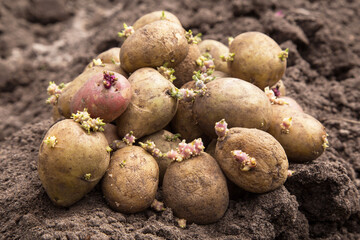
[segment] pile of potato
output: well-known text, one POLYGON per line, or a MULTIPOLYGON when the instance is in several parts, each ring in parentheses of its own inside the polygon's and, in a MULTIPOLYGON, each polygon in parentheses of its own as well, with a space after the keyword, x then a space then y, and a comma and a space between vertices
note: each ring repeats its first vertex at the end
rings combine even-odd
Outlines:
POLYGON ((285 89, 281 79, 286 69, 287 50, 282 50, 275 41, 266 35, 258 32, 244 32, 229 41, 229 47, 215 40, 200 40, 199 36, 193 36, 191 31, 185 31, 177 17, 166 11, 157 11, 145 15, 136 21, 132 27, 127 26, 119 35, 126 38, 121 48, 112 48, 95 57, 78 77, 66 85, 49 84, 47 102, 54 105, 53 116, 56 121, 46 134, 39 150, 38 170, 40 179, 50 199, 55 205, 67 207, 78 201, 100 182, 105 199, 112 209, 124 213, 135 213, 152 207, 160 212, 165 206, 154 198, 158 190, 162 188, 162 199, 166 207, 170 207, 178 218, 199 224, 206 224, 218 221, 227 210, 229 199, 228 180, 248 192, 263 193, 274 190, 284 184, 289 174, 288 162, 309 162, 320 156, 328 146, 327 135, 322 124, 314 118, 303 112, 295 100, 285 96, 285 89))

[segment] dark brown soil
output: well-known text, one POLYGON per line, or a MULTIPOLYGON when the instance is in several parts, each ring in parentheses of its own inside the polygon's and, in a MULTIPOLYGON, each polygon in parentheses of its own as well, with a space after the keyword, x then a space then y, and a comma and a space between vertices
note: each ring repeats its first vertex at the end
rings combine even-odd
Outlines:
MULTIPOLYGON (((0 214, 0 239, 360 239, 360 16, 360 0, 316 0, 264 0, 244 1, 240 0, 200 1, 183 0, 178 2, 147 0, 91 0, 1 0, 0 5, 0 214), (326 127, 329 134, 330 149, 313 163, 289 165, 297 172, 281 188, 266 194, 254 194, 233 190, 229 208, 224 217, 218 223, 207 225, 190 224, 184 229, 179 228, 170 208, 160 213, 149 210, 138 214, 126 215, 112 211, 104 200, 100 189, 96 188, 72 207, 65 209, 55 207, 50 201, 41 185, 37 172, 37 155, 42 136, 51 124, 51 107, 45 104, 48 81, 68 82, 78 75, 89 61, 100 52, 111 47, 120 46, 123 41, 116 36, 124 21, 131 24, 142 15, 155 10, 168 10, 178 16, 184 27, 203 34, 205 39, 215 39, 227 44, 227 37, 247 31, 261 31, 271 36, 284 48, 289 47, 290 53, 286 75, 283 79, 289 95, 297 99, 305 111, 320 120, 326 127)), ((161 189, 157 195, 161 200, 161 189)))

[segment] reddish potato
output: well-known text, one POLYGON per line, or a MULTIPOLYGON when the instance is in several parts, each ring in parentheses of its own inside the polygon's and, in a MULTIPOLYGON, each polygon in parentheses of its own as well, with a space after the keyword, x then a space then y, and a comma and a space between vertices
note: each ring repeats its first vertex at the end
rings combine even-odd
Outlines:
POLYGON ((98 73, 94 75, 77 91, 72 100, 70 105, 72 114, 73 113, 86 108, 92 117, 100 117, 106 122, 112 122, 125 111, 130 101, 132 93, 129 81, 123 76, 117 73, 104 71, 103 73, 98 73))
POLYGON ((70 118, 70 117, 72 113, 70 108, 70 104, 76 92, 94 75, 98 73, 102 73, 104 71, 108 71, 120 73, 123 72, 125 77, 127 74, 121 69, 119 64, 105 64, 101 65, 92 67, 87 67, 83 73, 82 73, 69 83, 68 83, 62 91, 61 95, 59 97, 57 107, 60 114, 66 118, 70 118))

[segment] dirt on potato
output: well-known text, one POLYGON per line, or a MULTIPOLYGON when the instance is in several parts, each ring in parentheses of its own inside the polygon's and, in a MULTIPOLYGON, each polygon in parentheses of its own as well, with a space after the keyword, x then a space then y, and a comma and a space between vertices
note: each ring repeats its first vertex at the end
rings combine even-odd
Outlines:
MULTIPOLYGON (((360 0, 315 1, 305 0, 243 1, 233 0, 207 1, 206 5, 199 1, 132 0, 85 1, 61 0, 1 0, 0 5, 0 192, 0 239, 326 239, 360 239, 360 233, 360 67, 360 0), (52 108, 44 103, 47 97, 46 89, 50 81, 67 83, 80 74, 88 63, 101 52, 114 47, 120 47, 124 40, 116 36, 125 21, 129 26, 144 14, 158 10, 166 10, 176 15, 185 29, 191 29, 196 34, 201 32, 204 39, 213 39, 227 44, 227 38, 248 31, 259 31, 271 36, 283 49, 290 48, 286 71, 283 79, 288 96, 292 97, 302 106, 304 111, 316 118, 326 127, 330 146, 320 158, 308 164, 290 164, 289 169, 295 170, 282 187, 266 194, 251 194, 238 189, 232 189, 229 207, 224 216, 216 223, 208 225, 189 224, 185 229, 180 228, 170 208, 158 213, 150 209, 140 213, 127 215, 115 212, 108 207, 99 186, 70 208, 58 208, 52 204, 40 182, 37 171, 38 151, 42 137, 51 125, 52 108)), ((157 199, 162 201, 162 190, 158 189, 157 199)))

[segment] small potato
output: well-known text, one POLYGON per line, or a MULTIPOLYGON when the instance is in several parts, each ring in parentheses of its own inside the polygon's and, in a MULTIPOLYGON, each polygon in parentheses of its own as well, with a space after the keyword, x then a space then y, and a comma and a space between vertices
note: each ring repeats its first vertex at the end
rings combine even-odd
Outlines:
MULTIPOLYGON (((177 148, 179 143, 181 142, 179 138, 175 136, 176 135, 166 130, 161 130, 155 133, 144 137, 139 140, 140 142, 153 141, 158 149, 163 153, 165 153, 173 149, 174 150, 177 148)), ((172 161, 171 159, 164 157, 155 157, 156 162, 157 161, 159 168, 159 181, 161 184, 166 170, 169 165, 172 161)))
POLYGON ((203 152, 199 155, 179 162, 174 161, 169 166, 165 174, 163 182, 163 187, 164 203, 173 210, 174 213, 177 217, 186 219, 188 222, 200 224, 209 224, 218 221, 224 214, 227 209, 229 200, 229 195, 225 178, 220 168, 215 159, 208 154, 203 152))
POLYGON ((119 150, 118 150, 112 155, 110 164, 102 182, 102 190, 106 200, 113 210, 123 213, 135 213, 140 212, 149 207, 154 200, 158 188, 159 170, 155 159, 141 147, 135 146, 128 146, 119 150))
POLYGON ((177 24, 169 21, 161 20, 148 24, 137 30, 124 41, 120 53, 121 66, 126 72, 131 73, 140 68, 147 67, 157 67, 162 66, 166 63, 168 67, 173 67, 180 63, 185 58, 188 53, 188 48, 189 48, 187 40, 185 36, 185 30, 177 24))
POLYGON ((212 40, 208 39, 210 40, 205 40, 201 41, 198 45, 201 54, 208 53, 212 56, 215 66, 215 70, 230 74, 230 71, 226 62, 224 62, 221 58, 222 55, 226 56, 229 52, 229 48, 227 46, 220 42, 215 40, 212 40))
POLYGON ((284 96, 282 97, 278 98, 283 100, 288 104, 284 105, 287 106, 291 108, 293 108, 298 111, 300 112, 304 112, 303 111, 302 107, 298 104, 296 100, 288 96, 284 96))
POLYGON ((101 66, 96 66, 84 69, 86 70, 78 76, 65 86, 65 87, 62 91, 61 95, 59 97, 57 106, 58 108, 59 113, 66 118, 70 118, 70 117, 72 113, 70 108, 70 104, 76 92, 88 81, 90 77, 97 73, 101 73, 104 71, 110 71, 119 73, 124 72, 123 76, 127 77, 127 73, 126 73, 122 70, 121 69, 119 64, 105 64, 101 66))
POLYGON ((212 73, 211 77, 212 76, 216 78, 226 78, 231 76, 227 73, 220 71, 216 70, 212 73))
POLYGON ((324 127, 318 120, 307 114, 285 105, 272 105, 273 111, 273 115, 268 132, 278 140, 285 150, 290 162, 299 162, 299 163, 311 161, 319 157, 324 151, 328 144, 327 135, 324 127))
POLYGON ((43 141, 40 147, 39 154, 38 169, 39 177, 46 192, 53 203, 58 206, 68 207, 78 201, 95 187, 102 177, 108 167, 110 159, 110 155, 107 151, 108 142, 102 132, 93 132, 89 133, 81 128, 80 124, 70 119, 65 119, 55 124, 49 129, 44 138, 45 140, 51 137, 55 137, 53 146, 48 144, 43 141))
POLYGON ((278 141, 268 133, 257 129, 237 128, 231 128, 223 141, 218 140, 216 145, 215 154, 215 158, 227 177, 239 187, 247 191, 257 193, 264 193, 275 189, 281 186, 287 180, 288 161, 284 150, 278 141), (240 150, 251 158, 255 159, 255 165, 252 165, 250 169, 245 169, 250 166, 243 166, 242 163, 246 163, 245 155, 240 155, 242 159, 236 159, 232 153, 236 150, 240 150))
POLYGON ((113 47, 115 48, 111 48, 99 54, 95 59, 102 59, 100 60, 104 63, 110 63, 108 64, 115 63, 119 63, 120 61, 120 57, 119 59, 121 48, 117 47, 113 47))
POLYGON ((189 50, 187 55, 184 60, 174 67, 175 72, 174 73, 174 74, 176 78, 173 82, 174 85, 179 88, 185 84, 186 83, 193 80, 194 71, 195 72, 196 72, 200 70, 200 66, 196 63, 196 61, 201 55, 197 44, 191 43, 193 44, 189 44, 189 50))
POLYGON ((134 72, 128 79, 132 88, 132 98, 126 110, 116 121, 118 136, 124 136, 132 130, 135 137, 140 138, 158 131, 164 128, 171 120, 175 114, 178 104, 178 100, 170 96, 170 91, 175 88, 173 84, 159 73, 159 72, 152 68, 141 68, 134 72))
POLYGON ((136 21, 133 25, 133 29, 136 30, 150 23, 160 20, 166 20, 177 24, 181 26, 182 26, 180 20, 173 14, 167 11, 155 11, 144 15, 137 20, 136 21))
MULTIPOLYGON (((175 115, 171 121, 171 127, 173 131, 180 134, 182 139, 186 139, 187 143, 188 142, 194 141, 193 140, 204 136, 204 131, 200 128, 193 115, 193 102, 185 102, 187 101, 180 100, 178 106, 177 111, 175 115)), ((191 81, 182 86, 182 88, 193 89, 195 88, 195 81, 191 81)))
POLYGON ((272 113, 271 105, 269 100, 265 93, 255 86, 243 80, 235 78, 218 78, 206 84, 207 89, 205 95, 196 97, 193 107, 193 113, 197 123, 207 136, 213 138, 217 137, 214 130, 215 123, 225 118, 229 125, 229 127, 236 127, 257 128, 262 130, 266 130, 268 129, 272 113))
POLYGON ((231 76, 242 79, 254 84, 262 90, 268 86, 272 86, 282 78, 286 69, 286 57, 281 58, 282 50, 274 40, 265 34, 258 32, 247 32, 239 35, 232 41, 229 47, 229 52, 235 54, 232 61, 228 61, 231 76))

